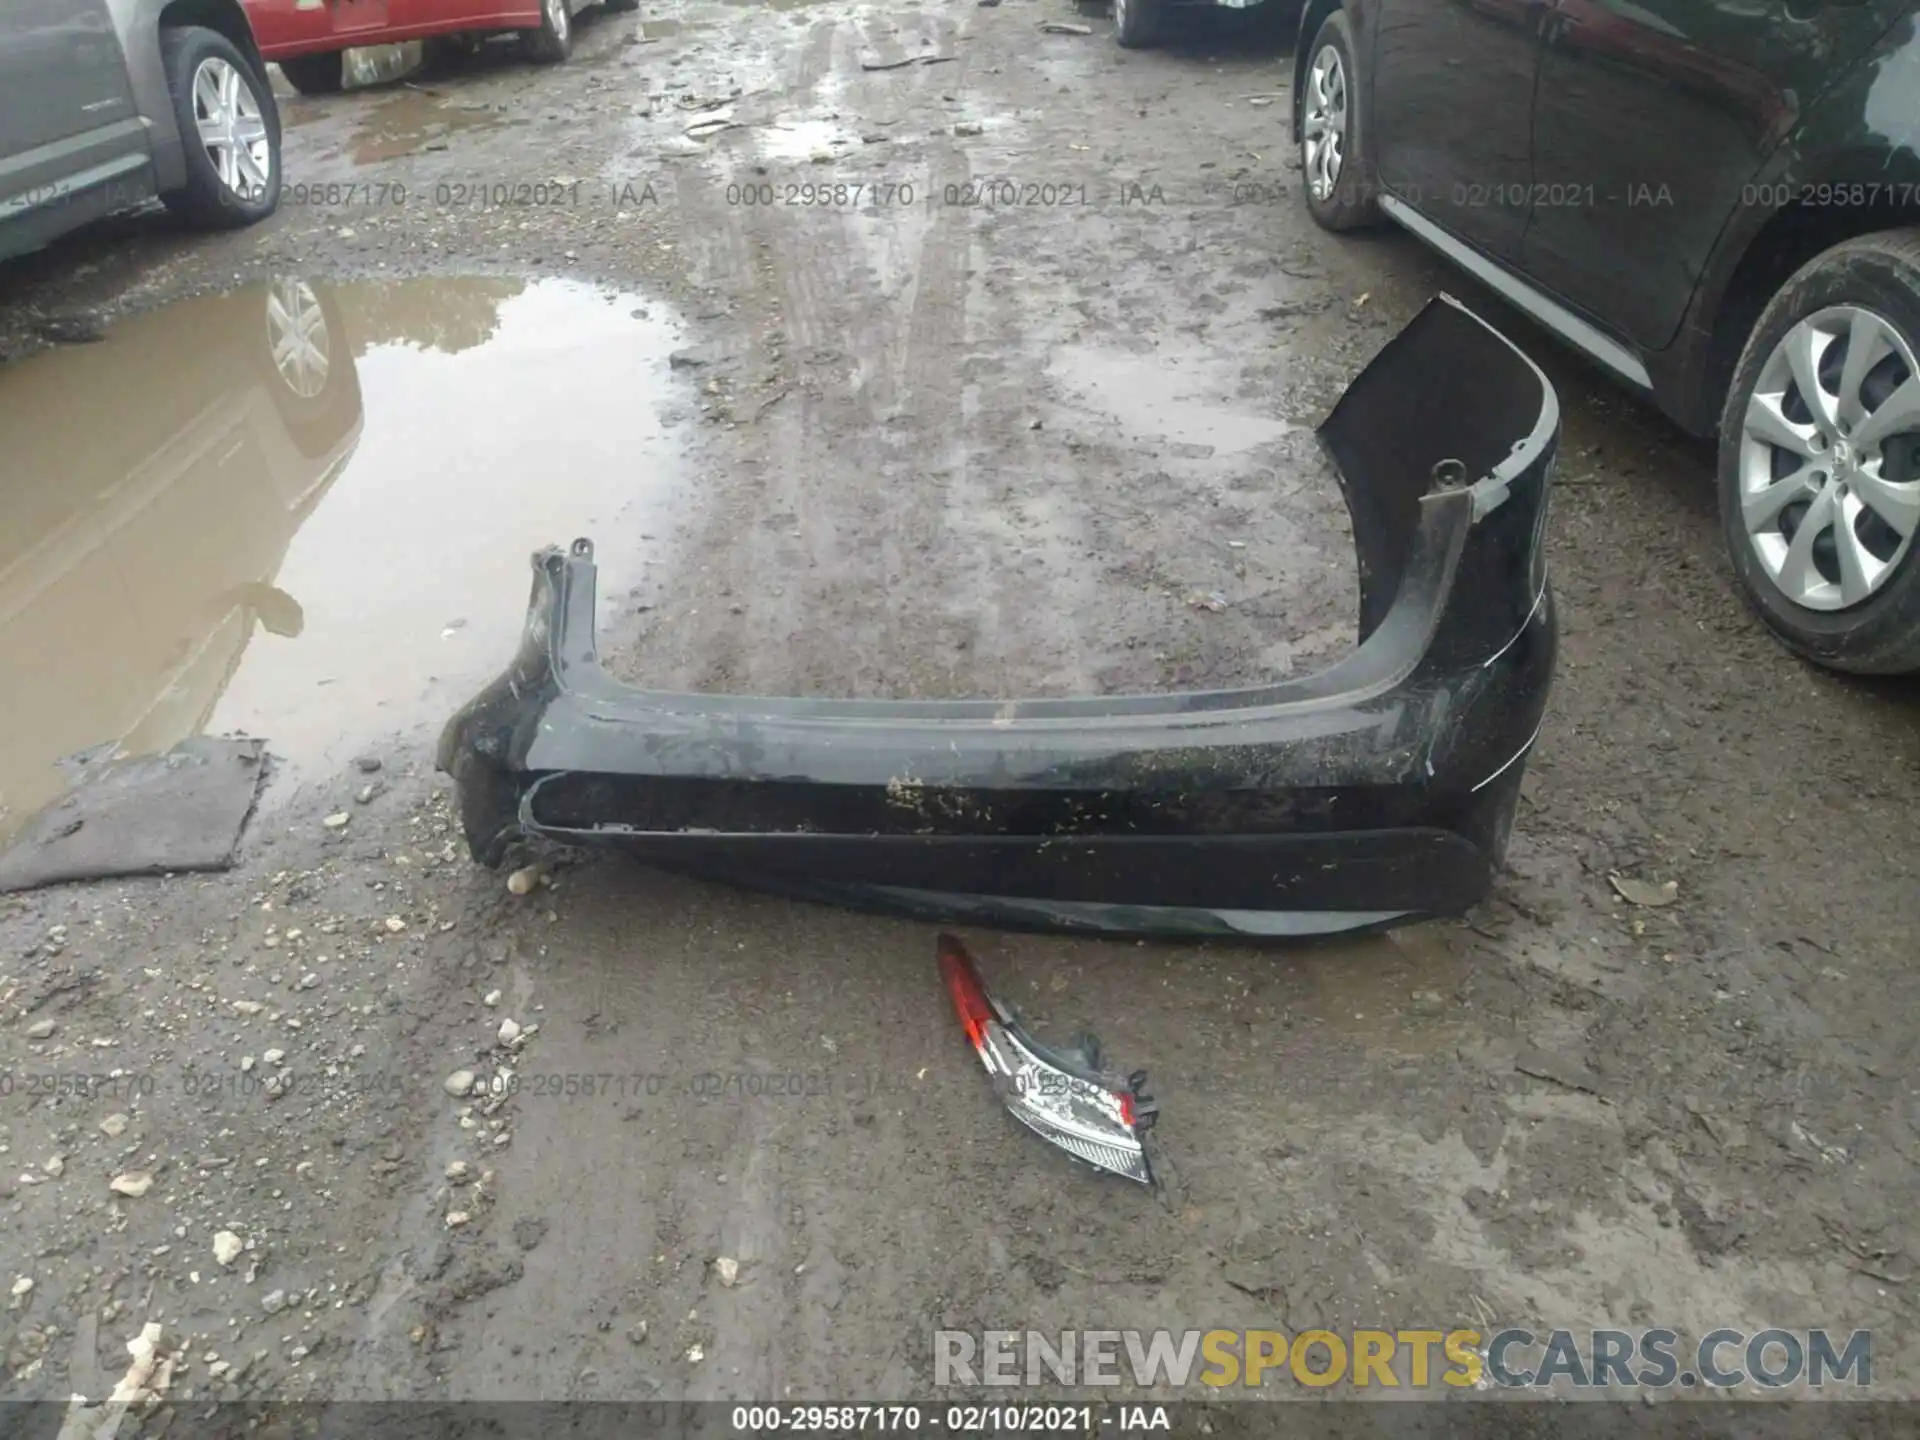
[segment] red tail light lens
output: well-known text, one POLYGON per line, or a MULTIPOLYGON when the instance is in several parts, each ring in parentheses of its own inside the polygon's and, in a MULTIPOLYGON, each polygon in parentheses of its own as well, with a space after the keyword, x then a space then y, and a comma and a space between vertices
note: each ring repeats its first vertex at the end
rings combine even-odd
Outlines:
POLYGON ((938 942, 938 959, 943 979, 957 1015, 970 1043, 978 1052, 985 1049, 988 1023, 996 1017, 975 963, 956 937, 942 934, 938 942))

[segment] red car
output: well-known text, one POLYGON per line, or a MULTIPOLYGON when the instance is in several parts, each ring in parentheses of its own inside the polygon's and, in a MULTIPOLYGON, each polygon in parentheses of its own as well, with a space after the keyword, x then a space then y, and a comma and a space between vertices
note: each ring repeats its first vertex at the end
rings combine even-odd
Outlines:
MULTIPOLYGON (((457 46, 498 33, 517 32, 529 58, 545 64, 566 60, 573 40, 572 16, 594 0, 243 0, 263 58, 278 64, 290 83, 304 95, 338 92, 343 82, 343 53, 347 48, 417 41, 457 46)), ((608 12, 636 11, 640 0, 598 0, 608 12)))

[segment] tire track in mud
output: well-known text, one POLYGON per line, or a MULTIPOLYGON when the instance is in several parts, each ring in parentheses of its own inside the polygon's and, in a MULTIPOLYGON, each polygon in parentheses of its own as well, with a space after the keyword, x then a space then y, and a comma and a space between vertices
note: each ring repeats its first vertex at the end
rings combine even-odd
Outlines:
MULTIPOLYGON (((689 168, 680 219, 700 280, 727 335, 731 432, 703 427, 710 452, 731 473, 714 488, 723 502, 646 645, 649 675, 676 669, 697 687, 863 695, 1086 693, 1232 683, 1298 664, 1299 643, 1275 630, 1262 586, 1277 564, 1292 621, 1302 553, 1268 511, 1314 509, 1260 479, 1293 459, 1272 448, 1217 455, 1208 435, 1156 435, 1148 412, 1168 396, 1134 378, 1162 340, 1178 331, 1176 366, 1214 342, 1241 347, 1270 287, 1260 266, 1228 284, 1168 285, 1203 244, 1243 238, 1254 212, 1214 213, 1159 147, 1119 148, 1094 161, 1009 78, 985 21, 845 10, 792 36, 782 91, 689 168), (1090 185, 1092 209, 949 203, 949 189, 980 179, 1090 185), (788 187, 914 184, 916 202, 907 209, 792 205, 788 187), (1174 187, 1169 207, 1113 209, 1112 186, 1142 176, 1174 187), (726 203, 729 181, 767 187, 776 204, 726 203), (1189 598, 1219 589, 1233 601, 1225 617, 1195 612, 1189 598), (944 64, 861 69, 916 56, 951 56, 944 64), (1078 370, 1054 373, 1060 347, 1077 346, 1078 370), (810 643, 830 628, 835 647, 810 643)), ((1203 408, 1258 416, 1270 400, 1271 362, 1257 376, 1181 372, 1203 408)), ((1044 59, 1050 88, 1103 84, 1104 68, 1090 52, 1060 49, 1044 59)), ((1339 648, 1342 634, 1312 631, 1306 647, 1339 648)))
POLYGON ((795 1266, 789 1245, 796 1233, 805 1240, 804 1217, 784 1212, 780 1200, 783 1180, 781 1160, 790 1127, 765 1106, 741 1106, 728 1147, 728 1176, 739 1175, 732 1201, 719 1216, 719 1246, 709 1279, 733 1292, 724 1302, 725 1323, 715 1329, 707 1360, 692 1382, 688 1398, 721 1400, 743 1393, 770 1396, 783 1395, 792 1378, 786 1363, 789 1343, 804 1352, 807 1342, 795 1333, 808 1326, 786 1293, 795 1266), (718 1259, 724 1257, 740 1267, 732 1286, 719 1278, 718 1259))
POLYGON ((726 488, 729 507, 713 521, 699 550, 715 554, 729 573, 763 578, 768 599, 785 603, 749 611, 724 625, 700 625, 696 652, 682 659, 698 667, 690 682, 700 688, 793 688, 793 678, 752 668, 755 657, 792 655, 803 639, 793 629, 794 616, 806 614, 811 559, 832 545, 831 510, 816 501, 822 487, 809 474, 817 462, 807 440, 828 422, 819 388, 835 374, 835 362, 820 363, 834 326, 821 294, 838 283, 838 277, 788 263, 782 255, 784 235, 770 232, 769 211, 724 202, 730 174, 751 174, 751 163, 729 158, 711 161, 694 201, 683 208, 689 232, 727 236, 727 249, 741 258, 724 285, 734 312, 750 319, 732 368, 737 372, 778 373, 784 398, 768 406, 760 429, 765 438, 733 467, 726 488))
MULTIPOLYGON (((860 538, 858 553, 850 556, 880 587, 821 594, 821 601, 849 600, 863 610, 860 691, 894 694, 952 693, 972 688, 955 680, 969 645, 977 649, 981 628, 975 573, 994 561, 950 527, 954 491, 964 487, 968 450, 960 357, 967 343, 971 216, 942 202, 950 187, 964 186, 972 174, 966 154, 943 135, 929 134, 912 165, 882 166, 886 182, 916 186, 913 209, 873 218, 850 216, 835 235, 835 253, 817 255, 854 281, 870 275, 867 295, 842 287, 834 293, 854 298, 853 313, 841 315, 838 333, 855 337, 858 410, 846 419, 873 437, 880 485, 855 490, 849 529, 860 538), (929 635, 908 654, 884 654, 891 596, 909 592, 929 635), (848 260, 847 246, 863 247, 866 255, 848 260), (893 227, 883 235, 872 234, 874 224, 893 227)), ((951 17, 915 17, 905 26, 871 14, 854 26, 841 104, 863 116, 916 114, 961 101, 968 91, 969 61, 951 17), (854 72, 860 54, 886 62, 927 55, 952 57, 940 65, 854 72)), ((838 447, 820 445, 818 431, 803 438, 831 474, 838 447)))
POLYGON ((962 27, 946 16, 902 19, 853 14, 811 26, 774 120, 777 131, 859 126, 864 145, 801 158, 766 129, 736 132, 681 189, 684 244, 749 339, 733 358, 738 374, 778 373, 774 403, 736 406, 740 445, 720 441, 735 463, 724 509, 700 544, 701 568, 761 577, 749 605, 707 593, 694 617, 678 616, 647 644, 702 688, 897 695, 1061 693, 1096 689, 1115 667, 1114 631, 1097 593, 1114 567, 1082 509, 1100 511, 1104 469, 1080 478, 1055 434, 1037 435, 1036 403, 1047 395, 1047 339, 1060 324, 1017 303, 1029 273, 1070 294, 1061 260, 1038 255, 1006 225, 1037 225, 1057 234, 1065 220, 948 203, 977 176, 966 146, 948 133, 959 116, 1006 109, 1006 97, 975 95, 962 27), (731 182, 770 184, 778 202, 791 184, 914 185, 910 208, 726 204, 731 182), (950 55, 947 63, 863 71, 860 58, 898 59, 950 55), (825 655, 808 641, 828 621, 841 644, 825 655), (980 282, 977 266, 1010 270, 1013 288, 980 282))
MULTIPOLYGON (((780 400, 735 418, 756 425, 747 474, 713 546, 738 555, 731 572, 769 577, 770 602, 728 625, 702 627, 702 684, 859 693, 914 691, 944 680, 913 657, 882 654, 901 585, 919 586, 915 601, 942 617, 963 611, 938 564, 948 506, 937 475, 957 453, 961 416, 954 356, 965 333, 967 215, 936 203, 942 187, 966 180, 967 161, 948 143, 928 155, 866 149, 846 154, 835 168, 780 162, 763 143, 716 154, 693 202, 683 207, 689 242, 705 256, 741 255, 731 274, 709 277, 727 288, 736 315, 755 317, 762 335, 736 369, 781 371, 780 400), (913 185, 912 206, 882 201, 850 208, 726 204, 726 187, 735 179, 772 183, 778 201, 791 184, 913 185), (830 616, 842 642, 831 673, 795 673, 786 668, 807 651, 805 627, 816 616, 830 616), (877 483, 847 484, 849 467, 868 471, 877 483)), ((797 68, 804 89, 788 113, 833 105, 860 115, 871 109, 870 91, 894 108, 963 88, 965 62, 864 75, 854 67, 884 39, 873 26, 854 21, 814 26, 797 68), (842 96, 821 98, 831 76, 850 73, 842 96)), ((945 22, 906 42, 920 50, 951 49, 954 26, 945 22)), ((940 651, 973 633, 971 623, 939 619, 940 651)))
POLYGON ((947 1199, 920 1196, 904 1207, 873 1180, 884 1173, 937 1174, 948 1146, 998 1133, 1003 1116, 981 1104, 977 1078, 953 1038, 934 976, 900 988, 851 950, 846 966, 809 975, 803 1006, 824 1008, 796 1026, 792 970, 766 961, 793 944, 859 945, 868 922, 826 912, 827 935, 809 935, 823 914, 613 865, 566 872, 569 945, 564 965, 525 957, 508 981, 515 1008, 544 1017, 514 1108, 515 1143, 499 1157, 498 1208, 459 1235, 455 1277, 499 1275, 512 1290, 462 1291, 444 1310, 434 1349, 443 1359, 442 1394, 481 1399, 509 1396, 771 1398, 908 1391, 922 1319, 901 1293, 931 1235, 956 1227, 947 1199), (642 1075, 666 1077, 659 1093, 608 1093, 606 1085, 642 1075), (936 1107, 929 1125, 901 1114, 908 1088, 936 1107), (602 1077, 598 1086, 534 1088, 536 1075, 602 1077), (665 941, 635 946, 635 918, 644 915, 665 941), (722 1279, 720 1257, 739 1263, 734 1285, 722 1279), (874 1333, 890 1336, 891 1354, 874 1349, 874 1333), (781 1090, 746 1077, 802 1082, 781 1090), (883 1074, 883 1091, 856 1081, 883 1074), (715 945, 714 935, 757 937, 715 945))
MULTIPOLYGON (((977 646, 979 630, 973 575, 991 558, 972 552, 949 524, 952 492, 965 486, 968 447, 959 360, 968 340, 972 226, 968 211, 943 203, 949 187, 964 187, 973 174, 966 154, 948 138, 929 136, 924 170, 923 225, 910 267, 911 298, 895 328, 881 467, 888 482, 871 524, 883 538, 880 557, 886 586, 911 587, 928 612, 929 635, 913 654, 894 657, 893 693, 951 693, 971 687, 958 683, 954 658, 977 646)), ((969 92, 968 53, 955 43, 959 27, 947 16, 938 16, 907 34, 873 16, 866 24, 869 47, 879 56, 942 55, 956 57, 944 64, 865 74, 857 85, 863 114, 909 105, 901 90, 961 102, 969 92)))
MULTIPOLYGON (((1060 486, 1075 486, 1079 465, 1059 462, 1057 436, 1042 433, 1049 337, 1060 329, 1058 316, 1030 303, 1037 267, 1006 238, 1007 227, 1048 223, 1044 216, 969 205, 967 185, 1008 175, 997 165, 974 170, 955 146, 958 167, 935 182, 935 200, 945 206, 950 183, 963 203, 942 212, 958 219, 954 247, 947 255, 958 276, 947 283, 963 297, 972 327, 956 327, 944 346, 933 309, 916 316, 910 363, 914 389, 949 388, 956 421, 942 459, 951 472, 944 487, 943 537, 967 562, 953 567, 953 611, 970 616, 970 647, 951 656, 951 667, 970 676, 965 693, 1007 695, 1086 692, 1093 686, 1110 616, 1096 596, 1101 561, 1088 562, 1084 520, 1075 510, 1100 507, 1088 498, 1061 502, 1060 486)), ((974 96, 976 111, 1017 108, 990 92, 974 96)), ((1034 178, 1015 168, 1014 182, 1034 178)))
POLYGON ((815 22, 809 29, 806 43, 800 51, 792 89, 803 94, 813 91, 831 71, 836 38, 842 28, 837 20, 824 19, 815 22))

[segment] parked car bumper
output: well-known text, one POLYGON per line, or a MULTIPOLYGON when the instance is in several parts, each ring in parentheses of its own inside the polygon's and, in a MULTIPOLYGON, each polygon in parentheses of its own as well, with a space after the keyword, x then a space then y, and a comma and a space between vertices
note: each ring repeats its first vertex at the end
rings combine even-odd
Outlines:
POLYGON ((438 764, 455 778, 471 854, 494 866, 522 836, 624 849, 654 865, 823 899, 1002 923, 1132 933, 1320 934, 1463 910, 1484 896, 1505 851, 1525 763, 1545 712, 1556 630, 1541 548, 1550 472, 1558 442, 1558 403, 1548 380, 1513 344, 1447 296, 1431 303, 1354 381, 1318 432, 1347 496, 1359 564, 1361 644, 1344 660, 1317 674, 1243 690, 1072 699, 931 701, 791 699, 653 692, 615 682, 597 663, 592 543, 537 553, 527 626, 513 666, 449 721, 438 764))

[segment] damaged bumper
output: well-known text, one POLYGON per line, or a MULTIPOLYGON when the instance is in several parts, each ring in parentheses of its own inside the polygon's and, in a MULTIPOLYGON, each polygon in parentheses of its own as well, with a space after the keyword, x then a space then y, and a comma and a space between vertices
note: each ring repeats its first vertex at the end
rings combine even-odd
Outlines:
POLYGON ((655 692, 619 684, 599 667, 594 636, 595 569, 590 541, 537 554, 528 622, 513 666, 449 721, 438 762, 456 780, 467 841, 476 860, 497 866, 514 840, 535 834, 574 844, 622 847, 654 865, 811 897, 949 918, 1126 933, 1319 934, 1465 910, 1485 894, 1507 846, 1524 766, 1546 707, 1556 635, 1542 549, 1548 482, 1560 428, 1552 386, 1519 349, 1447 296, 1432 302, 1354 381, 1318 432, 1345 491, 1360 568, 1360 645, 1341 662, 1310 676, 1242 690, 1071 699, 952 701, 793 699, 655 692))

